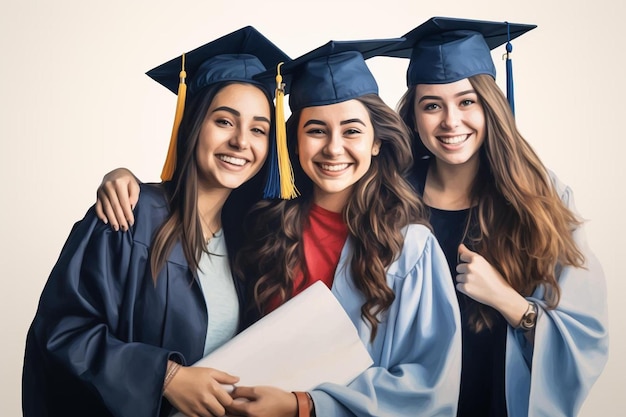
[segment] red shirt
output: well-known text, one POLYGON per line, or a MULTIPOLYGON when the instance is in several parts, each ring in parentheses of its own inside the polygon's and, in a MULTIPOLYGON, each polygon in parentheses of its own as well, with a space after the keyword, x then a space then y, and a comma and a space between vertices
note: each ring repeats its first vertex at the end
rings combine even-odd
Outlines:
MULTIPOLYGON (((342 249, 347 238, 348 230, 341 213, 332 212, 313 204, 309 216, 309 221, 303 232, 304 255, 308 273, 305 286, 300 287, 305 278, 301 271, 296 275, 294 283, 294 296, 305 289, 316 281, 322 281, 330 288, 332 287, 335 271, 338 264, 342 249)), ((278 299, 273 299, 269 304, 269 311, 279 307, 278 299)))

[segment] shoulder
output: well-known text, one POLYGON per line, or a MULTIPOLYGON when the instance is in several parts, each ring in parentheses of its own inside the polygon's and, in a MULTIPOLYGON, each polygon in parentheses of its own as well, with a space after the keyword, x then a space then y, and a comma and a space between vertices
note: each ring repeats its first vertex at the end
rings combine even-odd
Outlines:
POLYGON ((571 209, 575 207, 574 201, 574 197, 573 190, 556 175, 553 171, 548 169, 547 171, 549 179, 557 195, 564 204, 571 209))
POLYGON ((153 208, 160 208, 164 206, 167 207, 167 195, 164 186, 160 183, 141 183, 140 186, 140 190, 139 199, 137 205, 138 210, 140 206, 149 206, 153 208))
POLYGON ((419 195, 423 195, 426 177, 427 176, 428 168, 430 162, 430 158, 424 157, 415 160, 412 170, 408 173, 407 179, 411 186, 416 190, 419 195))
POLYGON ((440 250, 437 241, 429 228, 421 224, 411 224, 403 228, 404 240, 402 250, 395 261, 391 265, 388 272, 399 277, 403 277, 409 275, 416 267, 427 259, 433 256, 433 251, 440 250))
POLYGON ((161 184, 152 183, 140 184, 140 190, 139 199, 134 210, 135 222, 131 230, 135 241, 143 244, 147 246, 150 244, 154 231, 164 223, 169 214, 169 208, 166 191, 161 184))

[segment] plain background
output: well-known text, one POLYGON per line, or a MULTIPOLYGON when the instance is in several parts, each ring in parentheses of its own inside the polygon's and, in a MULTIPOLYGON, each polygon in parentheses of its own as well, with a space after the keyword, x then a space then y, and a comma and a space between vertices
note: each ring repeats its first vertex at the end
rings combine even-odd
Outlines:
MULTIPOLYGON (((623 416, 623 388, 626 384, 626 327, 624 323, 626 284, 617 269, 626 253, 622 238, 626 233, 623 206, 625 106, 624 69, 620 66, 624 36, 620 28, 626 17, 624 2, 609 0, 581 1, 467 1, 367 0, 263 1, 247 0, 173 1, 151 0, 94 2, 82 0, 4 2, 0 19, 0 86, 2 105, 0 113, 0 176, 2 183, 0 267, 2 274, 0 297, 1 369, 0 416, 20 416, 21 374, 25 336, 44 283, 74 222, 94 203, 96 189, 105 173, 118 166, 129 166, 143 181, 158 181, 169 139, 176 97, 143 74, 152 67, 243 26, 252 24, 294 58, 330 40, 370 39, 400 36, 433 15, 538 24, 538 28, 515 40, 513 52, 518 126, 549 168, 574 189, 578 209, 588 221, 587 232, 590 244, 603 264, 607 277, 610 320, 610 361, 584 405, 580 416, 623 416)), ((380 84, 381 95, 394 109, 405 87, 406 60, 374 57, 369 63, 380 84)), ((503 47, 494 52, 500 86, 504 83, 503 47)))

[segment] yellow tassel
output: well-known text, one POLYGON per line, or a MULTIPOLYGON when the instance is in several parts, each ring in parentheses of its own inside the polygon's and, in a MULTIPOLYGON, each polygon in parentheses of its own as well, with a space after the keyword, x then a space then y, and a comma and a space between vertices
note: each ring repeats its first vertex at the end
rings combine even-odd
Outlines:
POLYGON ((276 84, 277 82, 276 93, 276 103, 275 107, 276 117, 276 140, 280 181, 280 197, 283 199, 294 199, 300 194, 295 185, 295 180, 293 170, 289 156, 287 144, 286 129, 284 110, 284 86, 280 72, 280 67, 284 64, 280 62, 277 67, 276 84))
POLYGON ((175 117, 167 155, 163 168, 161 176, 162 181, 166 181, 171 180, 176 166, 177 137, 179 128, 182 118, 184 112, 187 87, 185 83, 186 74, 185 69, 185 53, 182 56, 182 68, 179 74, 179 84, 177 96, 177 101, 175 117))

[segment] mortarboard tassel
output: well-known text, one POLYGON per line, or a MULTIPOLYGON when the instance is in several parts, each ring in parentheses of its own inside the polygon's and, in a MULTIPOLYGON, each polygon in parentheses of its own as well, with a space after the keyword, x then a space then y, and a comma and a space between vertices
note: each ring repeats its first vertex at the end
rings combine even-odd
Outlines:
POLYGON ((268 171, 263 197, 265 199, 274 199, 280 197, 280 179, 278 163, 276 140, 270 142, 267 165, 268 163, 268 171))
MULTIPOLYGON (((275 117, 276 129, 276 153, 278 173, 278 179, 280 191, 279 196, 281 199, 288 200, 296 198, 299 194, 295 184, 294 175, 288 152, 284 111, 284 86, 280 72, 280 67, 284 64, 280 62, 277 67, 276 84, 277 82, 276 93, 275 117)), ((276 171, 276 167, 270 167, 270 180, 264 192, 271 197, 276 197, 276 190, 270 189, 276 185, 276 178, 274 176, 276 171)))
POLYGON ((507 99, 509 103, 513 115, 515 114, 514 95, 514 88, 513 75, 511 54, 512 52, 512 45, 510 42, 510 26, 508 22, 504 22, 507 24, 507 36, 506 51, 507 51, 505 55, 506 59, 506 71, 507 77, 506 81, 507 95, 507 99))
POLYGON ((182 56, 182 67, 179 76, 179 83, 177 97, 177 102, 174 122, 167 155, 163 168, 161 176, 162 181, 166 181, 171 180, 176 166, 177 139, 179 127, 183 116, 185 105, 187 87, 185 83, 186 76, 185 67, 185 53, 182 56))

